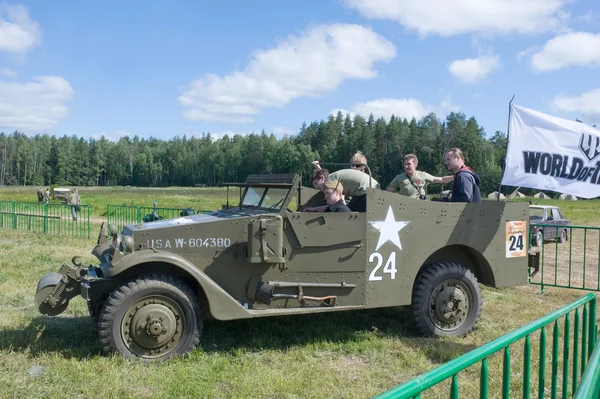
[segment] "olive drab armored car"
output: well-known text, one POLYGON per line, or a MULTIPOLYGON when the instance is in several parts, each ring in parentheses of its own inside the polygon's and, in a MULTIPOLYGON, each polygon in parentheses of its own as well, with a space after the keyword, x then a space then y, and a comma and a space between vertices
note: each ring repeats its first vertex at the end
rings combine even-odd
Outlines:
POLYGON ((87 302, 91 316, 98 320, 99 337, 104 350, 147 361, 166 359, 193 350, 199 343, 205 318, 226 320, 411 305, 416 327, 420 333, 433 336, 463 336, 473 329, 480 314, 482 301, 478 282, 493 287, 521 285, 527 283, 528 267, 537 267, 540 258, 528 246, 529 211, 527 203, 486 201, 481 204, 451 203, 416 200, 378 189, 367 189, 367 213, 301 212, 304 207, 324 204, 323 193, 301 185, 300 175, 252 175, 247 178, 239 206, 213 212, 127 226, 120 232, 110 225, 108 238, 103 224, 94 253, 99 265, 82 265, 76 256, 70 265, 64 264, 57 273, 46 274, 39 282, 35 298, 39 311, 46 315, 58 315, 67 308, 69 300, 80 294, 87 302))

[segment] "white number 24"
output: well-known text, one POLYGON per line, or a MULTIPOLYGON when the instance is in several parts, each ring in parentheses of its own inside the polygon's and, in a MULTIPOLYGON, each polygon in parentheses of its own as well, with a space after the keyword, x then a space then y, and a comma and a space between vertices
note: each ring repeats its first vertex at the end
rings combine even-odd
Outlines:
MULTIPOLYGON (((369 256, 369 262, 371 263, 376 260, 376 265, 369 275, 369 281, 379 281, 383 280, 383 275, 377 275, 378 270, 380 269, 383 264, 383 257, 381 253, 375 252, 369 256)), ((389 273, 392 280, 394 280, 397 271, 396 266, 396 252, 392 252, 388 258, 383 269, 383 273, 389 273)))

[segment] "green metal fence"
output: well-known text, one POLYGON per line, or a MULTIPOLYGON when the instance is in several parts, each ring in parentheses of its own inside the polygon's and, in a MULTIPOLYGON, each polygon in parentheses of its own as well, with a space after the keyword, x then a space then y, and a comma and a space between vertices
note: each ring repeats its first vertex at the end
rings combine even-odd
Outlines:
POLYGON ((176 218, 190 214, 190 209, 194 214, 214 212, 211 210, 195 210, 191 208, 165 208, 141 206, 107 205, 107 220, 108 224, 114 224, 120 229, 128 225, 154 221, 156 220, 176 218))
POLYGON ((16 230, 27 231, 82 238, 90 238, 90 209, 88 205, 80 205, 77 211, 73 206, 62 204, 49 204, 34 202, 22 202, 0 201, 0 228, 16 230))
POLYGON ((547 287, 556 287, 576 289, 591 291, 600 291, 600 275, 599 271, 600 251, 600 227, 553 225, 530 224, 530 231, 531 243, 540 248, 540 268, 536 271, 530 271, 529 282, 535 285, 540 285, 542 292, 547 287), (544 231, 545 239, 540 243, 536 237, 538 229, 544 231))
MULTIPOLYGON (((564 398, 586 394, 581 392, 593 392, 598 386, 598 367, 600 355, 594 348, 597 339, 596 316, 596 297, 592 293, 519 329, 518 329, 377 396, 377 398, 396 399, 421 398, 428 390, 439 388, 438 384, 449 380, 450 384, 447 394, 442 395, 452 399, 459 398, 460 391, 459 380, 459 372, 479 363, 479 375, 478 388, 480 398, 496 397, 511 398, 511 386, 519 386, 518 390, 514 389, 515 396, 544 398, 549 391, 551 398, 564 398), (523 359, 518 361, 512 361, 511 354, 521 352, 523 359), (551 326, 552 331, 549 342, 547 328, 551 326), (491 362, 500 363, 496 367, 490 367, 491 362), (492 380, 498 383, 496 387, 492 387, 492 380), (591 362, 586 370, 587 359, 591 362), (523 340, 522 345, 516 342, 523 340)), ((438 390, 433 397, 442 396, 438 390)), ((578 396, 583 399, 589 396, 578 396)), ((472 393, 467 397, 474 397, 472 393)))
POLYGON ((600 343, 597 342, 596 346, 588 362, 588 365, 582 377, 581 382, 573 399, 598 399, 600 396, 600 343))

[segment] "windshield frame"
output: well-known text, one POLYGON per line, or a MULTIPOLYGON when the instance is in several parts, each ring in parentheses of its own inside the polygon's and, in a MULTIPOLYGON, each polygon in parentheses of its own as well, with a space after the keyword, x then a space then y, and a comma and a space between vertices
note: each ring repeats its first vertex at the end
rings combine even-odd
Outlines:
POLYGON ((240 210, 247 209, 266 211, 271 211, 277 213, 283 212, 288 206, 291 200, 293 190, 293 186, 289 184, 252 184, 245 187, 240 203, 240 210), (245 203, 249 192, 253 192, 260 196, 260 198, 256 204, 257 205, 245 203), (273 193, 274 191, 277 192, 276 197, 276 201, 271 205, 266 205, 265 201, 268 197, 269 192, 273 193), (276 208, 272 205, 279 204, 276 208), (282 192, 285 190, 285 194, 282 192))

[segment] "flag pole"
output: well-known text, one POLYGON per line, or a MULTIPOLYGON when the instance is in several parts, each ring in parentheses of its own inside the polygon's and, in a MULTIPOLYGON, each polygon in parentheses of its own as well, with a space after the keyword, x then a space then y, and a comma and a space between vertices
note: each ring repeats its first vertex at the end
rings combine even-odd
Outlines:
POLYGON ((515 96, 514 94, 509 102, 508 122, 507 123, 507 139, 505 151, 505 164, 504 169, 499 186, 498 191, 497 200, 499 203, 500 197, 500 192, 505 171, 506 171, 506 156, 508 148, 508 146, 510 138, 510 126, 511 106, 515 96))

